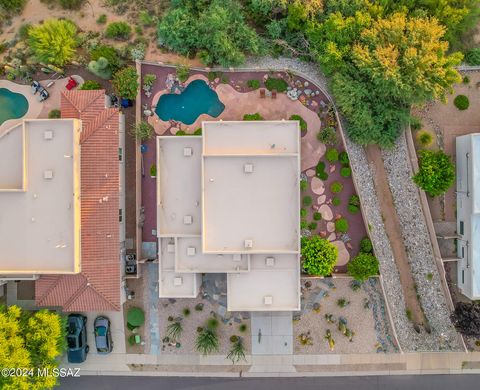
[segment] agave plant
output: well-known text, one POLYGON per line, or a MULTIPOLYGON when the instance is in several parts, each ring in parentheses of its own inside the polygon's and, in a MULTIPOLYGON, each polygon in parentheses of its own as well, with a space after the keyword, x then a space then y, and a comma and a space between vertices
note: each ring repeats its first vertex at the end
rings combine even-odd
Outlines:
POLYGON ((171 341, 178 341, 183 331, 183 329, 182 325, 180 321, 176 321, 171 323, 171 324, 167 326, 167 335, 171 341))
POLYGON ((243 340, 241 337, 237 337, 237 339, 232 344, 232 346, 228 354, 227 353, 227 358, 231 360, 233 364, 238 363, 241 359, 246 360, 245 357, 245 349, 243 344, 243 340))
POLYGON ((197 350, 204 355, 208 355, 215 351, 218 351, 218 338, 216 334, 215 330, 205 327, 202 331, 198 333, 196 342, 195 346, 197 350))
POLYGON ((325 319, 327 322, 327 323, 331 324, 335 323, 335 319, 333 315, 329 313, 325 314, 325 319))
POLYGON ((330 351, 332 351, 334 350, 335 342, 332 336, 330 329, 327 329, 326 331, 326 335, 324 337, 327 341, 329 345, 330 351))

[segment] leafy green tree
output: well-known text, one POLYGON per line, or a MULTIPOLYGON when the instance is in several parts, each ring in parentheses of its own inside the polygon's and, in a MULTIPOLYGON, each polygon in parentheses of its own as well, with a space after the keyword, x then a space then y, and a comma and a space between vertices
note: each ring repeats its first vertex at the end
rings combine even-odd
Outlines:
POLYGON ((69 20, 49 19, 41 24, 31 27, 28 31, 28 43, 37 59, 41 62, 58 66, 63 66, 72 60, 77 46, 77 28, 75 24, 69 20))
POLYGON ((472 48, 466 52, 465 58, 465 62, 469 65, 474 66, 480 65, 480 48, 472 48))
POLYGON ((347 270, 349 274, 357 280, 362 282, 369 278, 369 277, 377 275, 379 271, 379 265, 378 261, 376 257, 369 253, 360 253, 349 262, 347 266, 347 270))
POLYGON ((3 307, 0 310, 0 368, 21 368, 32 369, 32 375, 20 376, 0 376, 0 388, 6 390, 29 389, 44 389, 54 387, 57 383, 57 378, 53 376, 38 376, 37 369, 52 369, 58 366, 58 358, 64 350, 65 324, 58 314, 44 310, 33 313, 22 312, 18 306, 11 306, 7 308, 3 307))
POLYGON ((310 275, 325 276, 329 275, 332 273, 338 258, 338 250, 336 246, 329 242, 329 241, 318 236, 313 236, 309 238, 303 237, 301 244, 302 266, 304 271, 310 275))
POLYGON ((139 77, 134 67, 129 66, 122 69, 116 72, 113 78, 112 83, 115 93, 126 99, 135 100, 139 86, 139 77))
POLYGON ((454 182, 455 178, 455 167, 449 156, 442 151, 435 151, 421 150, 419 158, 419 171, 414 175, 413 180, 417 185, 431 196, 437 196, 442 194, 450 188, 454 182))

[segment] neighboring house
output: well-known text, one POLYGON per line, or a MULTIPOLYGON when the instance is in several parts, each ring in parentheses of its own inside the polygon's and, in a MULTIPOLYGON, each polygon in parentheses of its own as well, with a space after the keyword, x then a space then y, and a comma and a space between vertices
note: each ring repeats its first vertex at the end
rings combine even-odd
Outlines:
POLYGON ((459 260, 457 267, 457 285, 461 292, 467 297, 473 300, 480 300, 480 134, 471 134, 462 136, 456 138, 456 195, 457 205, 457 232, 460 237, 457 241, 457 252, 459 260))
MULTIPOLYGON (((60 307, 65 311, 119 311, 124 298, 122 291, 122 261, 124 234, 124 185, 121 180, 125 176, 121 173, 123 152, 122 148, 124 135, 123 122, 117 108, 105 108, 105 92, 101 90, 95 91, 65 91, 61 97, 61 118, 75 118, 81 122, 81 130, 79 138, 80 148, 80 186, 79 190, 80 208, 80 263, 81 273, 74 275, 42 275, 36 282, 36 302, 37 306, 60 307)), ((26 237, 27 243, 30 238, 26 237)))
POLYGON ((202 273, 227 273, 227 306, 229 311, 291 311, 300 309, 300 189, 300 132, 297 121, 273 121, 239 122, 202 122, 202 136, 157 137, 157 228, 159 263, 159 296, 175 298, 196 297, 200 290, 202 273))

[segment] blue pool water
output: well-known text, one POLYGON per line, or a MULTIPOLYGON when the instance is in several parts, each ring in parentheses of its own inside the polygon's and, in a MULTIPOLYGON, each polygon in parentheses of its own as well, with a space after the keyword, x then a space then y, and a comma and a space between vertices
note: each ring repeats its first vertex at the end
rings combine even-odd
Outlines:
POLYGON ((0 125, 4 123, 7 120, 11 119, 15 119, 23 117, 27 112, 29 107, 27 99, 21 94, 12 92, 8 89, 4 88, 0 88, 0 125))
POLYGON ((155 111, 159 118, 164 121, 173 120, 181 122, 187 125, 192 125, 201 114, 207 114, 214 118, 219 116, 223 111, 225 107, 223 103, 219 100, 217 93, 209 87, 205 81, 201 80, 194 80, 179 94, 163 94, 160 98, 155 111))

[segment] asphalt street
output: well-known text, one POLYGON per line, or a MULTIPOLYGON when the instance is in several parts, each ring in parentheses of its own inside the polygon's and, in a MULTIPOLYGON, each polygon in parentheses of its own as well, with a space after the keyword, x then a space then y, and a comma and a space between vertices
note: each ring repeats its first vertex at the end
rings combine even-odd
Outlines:
POLYGON ((289 390, 293 389, 306 390, 314 389, 343 390, 450 390, 468 390, 479 389, 480 375, 470 374, 472 375, 422 375, 343 377, 273 378, 207 378, 185 377, 165 377, 85 376, 78 378, 68 378, 62 379, 60 389, 132 390, 132 389, 147 390, 153 389, 160 390, 278 390, 289 390))

